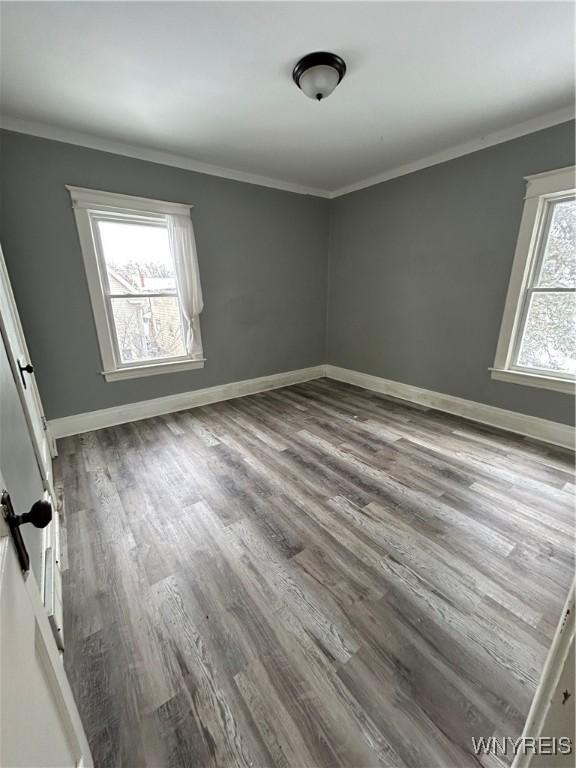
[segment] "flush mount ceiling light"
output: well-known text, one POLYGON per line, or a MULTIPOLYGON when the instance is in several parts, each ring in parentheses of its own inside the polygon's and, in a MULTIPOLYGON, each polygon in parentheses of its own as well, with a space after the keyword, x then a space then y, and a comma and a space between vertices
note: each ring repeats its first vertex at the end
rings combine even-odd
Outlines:
POLYGON ((320 101, 330 95, 343 78, 346 71, 346 65, 342 58, 333 53, 323 52, 314 52, 305 56, 295 65, 292 76, 295 83, 309 98, 320 101))

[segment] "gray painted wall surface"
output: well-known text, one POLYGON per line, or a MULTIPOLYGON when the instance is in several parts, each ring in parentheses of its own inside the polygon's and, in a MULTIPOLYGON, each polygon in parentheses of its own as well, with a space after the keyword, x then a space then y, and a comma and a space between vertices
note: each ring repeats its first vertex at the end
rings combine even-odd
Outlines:
POLYGON ((568 395, 492 380, 487 369, 493 363, 521 215, 526 175, 574 164, 574 123, 566 123, 331 200, 327 346, 327 363, 487 404, 566 423, 574 420, 573 399, 568 395))
POLYGON ((63 416, 329 362, 333 364, 460 397, 566 423, 574 421, 573 405, 570 396, 492 380, 487 369, 493 362, 523 202, 525 175, 574 164, 574 125, 567 123, 329 201, 283 192, 10 132, 0 132, 0 236, 48 418, 63 416), (78 238, 65 183, 192 204, 205 302, 201 323, 207 366, 201 370, 107 383, 100 374, 101 362, 78 238))
POLYGON ((224 179, 11 132, 1 132, 0 238, 48 419, 54 418, 320 364, 324 358, 328 201, 224 179), (192 204, 205 306, 201 321, 206 364, 204 369, 107 383, 101 375, 102 366, 76 227, 65 184, 192 204))

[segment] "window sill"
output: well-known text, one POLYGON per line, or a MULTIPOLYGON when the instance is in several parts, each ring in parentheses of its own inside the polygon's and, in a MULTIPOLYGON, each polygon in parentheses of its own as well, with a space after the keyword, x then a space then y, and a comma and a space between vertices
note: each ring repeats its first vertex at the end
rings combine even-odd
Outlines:
POLYGON ((575 382, 572 380, 537 374, 508 369, 502 369, 490 368, 491 376, 493 379, 560 392, 574 394, 575 390, 575 382))
POLYGON ((121 368, 111 371, 103 371, 102 374, 108 382, 154 375, 165 373, 173 373, 195 369, 199 369, 204 367, 205 359, 191 360, 168 362, 121 368))

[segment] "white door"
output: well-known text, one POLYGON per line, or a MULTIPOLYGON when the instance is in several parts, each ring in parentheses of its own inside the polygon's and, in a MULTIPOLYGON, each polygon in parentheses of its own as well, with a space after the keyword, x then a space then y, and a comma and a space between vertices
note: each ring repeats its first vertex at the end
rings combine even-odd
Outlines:
MULTIPOLYGON (((29 557, 30 569, 24 574, 13 541, 4 519, 4 506, 0 518, 0 767, 5 768, 39 768, 92 765, 91 755, 64 669, 58 645, 62 646, 60 582, 53 574, 59 569, 45 567, 57 545, 55 521, 40 530, 27 523, 19 528, 29 557)), ((7 489, 16 515, 27 513, 35 501, 51 499, 38 459, 28 420, 17 387, 17 375, 11 366, 4 340, 4 330, 0 329, 0 479, 0 492, 7 489)), ((5 315, 5 305, 0 305, 0 314, 5 315)))
MULTIPOLYGON (((30 357, 2 252, 0 246, 0 341, 4 342, 3 357, 0 366, 0 384, 3 388, 4 407, 1 428, 4 437, 8 436, 17 428, 12 421, 24 418, 30 438, 24 449, 26 456, 17 456, 10 445, 3 443, 0 434, 0 451, 4 450, 4 475, 12 487, 12 495, 22 510, 41 497, 43 492, 49 501, 55 500, 53 488, 52 456, 56 455, 55 447, 48 431, 30 357), (38 471, 31 471, 25 475, 17 472, 11 477, 11 466, 31 466, 35 461, 38 471), (6 385, 12 377, 13 383, 6 385), (16 407, 19 400, 21 408, 16 407)), ((31 526, 25 526, 22 533, 29 551, 32 568, 59 648, 63 649, 64 640, 62 627, 61 576, 59 565, 59 533, 58 518, 55 514, 52 524, 41 532, 30 530, 31 526)))
POLYGON ((47 429, 47 425, 34 375, 33 363, 30 358, 2 251, 0 246, 0 332, 3 336, 10 365, 15 374, 17 389, 32 438, 32 443, 45 489, 53 495, 51 458, 56 455, 55 447, 47 429))
MULTIPOLYGON (((4 768, 63 768, 93 765, 92 757, 64 669, 33 574, 22 572, 6 523, 0 518, 0 765, 4 768)), ((0 485, 5 484, 0 473, 0 485)))
MULTIPOLYGON (((17 513, 28 512, 34 502, 44 497, 45 491, 27 424, 14 379, 14 373, 10 366, 1 334, 0 335, 0 469, 17 513)), ((44 560, 46 529, 38 530, 27 524, 21 530, 30 558, 31 565, 38 587, 43 588, 45 565, 44 560)))

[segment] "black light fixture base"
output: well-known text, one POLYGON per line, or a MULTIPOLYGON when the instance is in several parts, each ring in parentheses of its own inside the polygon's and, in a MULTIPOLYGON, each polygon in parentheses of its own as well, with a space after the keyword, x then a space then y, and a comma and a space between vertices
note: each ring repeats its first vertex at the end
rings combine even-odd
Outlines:
MULTIPOLYGON (((329 66, 336 70, 339 76, 338 84, 342 80, 346 72, 346 65, 343 59, 338 55, 328 52, 315 52, 308 54, 298 61, 293 70, 292 77, 297 86, 300 87, 300 79, 305 72, 309 69, 316 66, 329 66)), ((323 97, 320 96, 319 100, 323 97)))

